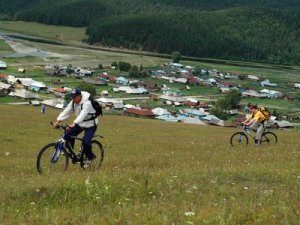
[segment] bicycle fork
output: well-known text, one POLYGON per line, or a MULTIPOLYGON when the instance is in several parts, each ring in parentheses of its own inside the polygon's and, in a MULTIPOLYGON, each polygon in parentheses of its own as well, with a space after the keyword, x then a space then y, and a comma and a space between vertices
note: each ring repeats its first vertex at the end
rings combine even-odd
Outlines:
POLYGON ((59 159, 59 157, 62 151, 65 140, 64 139, 60 139, 58 143, 55 147, 53 153, 51 157, 51 163, 56 163, 59 159))
POLYGON ((243 138, 245 135, 245 134, 246 133, 242 132, 239 138, 239 142, 241 142, 243 138))

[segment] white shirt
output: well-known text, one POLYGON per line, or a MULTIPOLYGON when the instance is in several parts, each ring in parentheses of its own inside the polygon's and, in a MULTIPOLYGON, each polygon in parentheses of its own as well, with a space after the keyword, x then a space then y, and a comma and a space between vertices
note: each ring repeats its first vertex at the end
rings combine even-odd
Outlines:
POLYGON ((57 118, 57 120, 62 121, 66 119, 75 111, 76 116, 77 116, 75 120, 73 122, 79 125, 80 127, 85 128, 89 128, 94 126, 98 124, 98 118, 97 118, 93 120, 83 121, 92 117, 91 113, 92 114, 96 112, 93 107, 89 99, 90 95, 90 93, 82 91, 81 93, 82 97, 80 102, 78 104, 74 104, 72 100, 70 102, 63 111, 64 112, 61 112, 57 118))

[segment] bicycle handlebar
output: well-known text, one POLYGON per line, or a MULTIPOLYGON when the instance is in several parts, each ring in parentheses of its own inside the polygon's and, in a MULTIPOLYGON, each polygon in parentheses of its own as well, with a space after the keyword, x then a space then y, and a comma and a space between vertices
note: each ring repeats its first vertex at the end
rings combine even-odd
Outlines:
MULTIPOLYGON (((69 126, 67 125, 58 125, 53 128, 59 129, 63 129, 65 132, 66 130, 69 126)), ((97 137, 104 138, 102 135, 94 135, 94 137, 97 137)), ((71 137, 77 139, 81 140, 82 139, 75 137, 77 136, 73 136, 71 137)), ((49 122, 51 123, 49 124, 54 125, 52 121, 49 122)))
MULTIPOLYGON (((69 125, 57 125, 53 128, 60 129, 66 130, 68 126, 69 125)), ((54 124, 51 120, 50 123, 50 124, 54 126, 54 124)))

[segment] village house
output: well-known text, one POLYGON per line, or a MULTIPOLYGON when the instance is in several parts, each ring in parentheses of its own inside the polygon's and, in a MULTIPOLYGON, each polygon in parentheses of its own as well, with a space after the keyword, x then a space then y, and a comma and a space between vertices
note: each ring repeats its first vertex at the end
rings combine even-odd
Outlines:
POLYGON ((123 100, 117 99, 113 99, 104 97, 100 97, 102 98, 94 99, 98 102, 107 110, 113 109, 115 110, 119 110, 124 108, 124 105, 123 100))
POLYGON ((192 117, 196 118, 201 119, 208 115, 208 113, 198 109, 181 109, 183 110, 179 110, 179 114, 184 115, 191 117, 192 117))
POLYGON ((187 84, 190 85, 195 86, 200 84, 200 80, 196 77, 192 76, 189 76, 187 79, 187 84))
POLYGON ((297 89, 300 89, 300 83, 295 83, 293 87, 297 89))
POLYGON ((103 79, 107 81, 108 82, 116 82, 116 76, 110 75, 109 75, 105 72, 103 73, 98 75, 99 80, 100 79, 103 79))
POLYGON ((186 101, 184 101, 183 104, 184 105, 191 108, 199 108, 200 106, 200 102, 198 101, 196 102, 188 100, 186 101))
POLYGON ((53 93, 54 93, 54 95, 62 97, 66 96, 64 95, 71 91, 71 88, 65 87, 58 87, 56 88, 48 90, 53 93))
POLYGON ((181 64, 179 63, 170 63, 169 66, 171 69, 179 70, 185 67, 181 64))
POLYGON ((0 72, 0 80, 2 81, 6 81, 8 78, 8 74, 1 74, 0 72))
POLYGON ((60 76, 67 75, 66 69, 59 65, 49 64, 45 66, 45 71, 47 75, 52 76, 60 76))
POLYGON ((253 75, 247 75, 246 79, 247 78, 249 80, 258 82, 259 80, 259 78, 257 76, 253 75))
POLYGON ((42 104, 55 108, 62 109, 64 107, 65 103, 64 99, 58 98, 54 98, 52 99, 47 99, 42 101, 41 104, 42 104))
POLYGON ((161 80, 169 82, 169 83, 173 83, 176 79, 176 77, 172 76, 168 76, 164 75, 160 77, 161 80))
POLYGON ((161 89, 164 95, 173 96, 177 97, 182 95, 181 91, 179 89, 173 88, 163 88, 161 89))
POLYGON ((104 86, 108 85, 108 82, 107 81, 103 79, 91 78, 84 77, 82 80, 83 80, 83 82, 90 84, 102 86, 104 86))
POLYGON ((265 89, 261 90, 260 89, 260 93, 268 97, 269 98, 278 98, 282 97, 282 93, 278 91, 271 90, 265 89))
POLYGON ((142 87, 148 90, 157 91, 160 89, 156 83, 149 81, 144 81, 142 80, 137 83, 139 87, 142 87))
POLYGON ((12 85, 1 82, 0 83, 0 96, 5 96, 9 94, 9 92, 13 91, 12 90, 12 85))
POLYGON ((271 82, 267 79, 265 80, 260 82, 260 84, 263 88, 265 86, 272 87, 276 87, 279 85, 275 83, 269 83, 271 82))
POLYGON ((261 98, 268 97, 264 94, 258 93, 257 91, 252 89, 247 89, 249 90, 242 91, 242 96, 245 97, 254 97, 261 98))
POLYGON ((151 109, 139 109, 133 108, 129 108, 124 110, 124 115, 137 117, 141 117, 154 118, 155 116, 155 115, 152 111, 151 109))
POLYGON ((0 69, 7 69, 7 64, 5 62, 1 61, 0 62, 0 69))
POLYGON ((84 69, 80 68, 82 67, 78 67, 74 70, 75 74, 76 74, 82 77, 87 76, 91 76, 93 75, 95 71, 94 70, 84 69))
POLYGON ((129 80, 121 76, 116 78, 116 83, 122 85, 128 85, 129 84, 129 80))
POLYGON ((24 89, 18 89, 13 92, 11 92, 10 91, 9 96, 17 97, 25 99, 39 99, 39 95, 35 94, 34 94, 31 92, 24 89))
POLYGON ((182 78, 177 78, 173 81, 177 83, 186 84, 187 82, 187 78, 184 78, 180 77, 182 78))
POLYGON ((46 91, 47 89, 47 85, 45 83, 37 81, 34 81, 30 83, 29 88, 30 90, 38 92, 41 91, 46 91))

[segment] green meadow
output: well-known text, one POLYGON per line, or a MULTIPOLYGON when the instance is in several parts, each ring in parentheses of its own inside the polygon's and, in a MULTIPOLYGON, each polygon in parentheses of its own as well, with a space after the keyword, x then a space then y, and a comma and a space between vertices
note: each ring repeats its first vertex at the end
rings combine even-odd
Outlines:
POLYGON ((26 35, 32 35, 37 37, 50 39, 52 40, 59 41, 72 44, 77 44, 82 42, 82 40, 88 38, 85 34, 85 28, 70 27, 64 26, 46 25, 34 22, 12 21, 0 21, 0 29, 10 33, 16 33, 26 35))
POLYGON ((83 170, 77 165, 69 165, 68 171, 50 175, 38 175, 36 168, 36 158, 39 151, 45 144, 56 141, 60 136, 60 132, 49 125, 50 121, 55 119, 60 111, 48 107, 45 114, 40 114, 40 107, 26 106, 16 106, 1 104, 0 133, 0 180, 1 184, 0 195, 0 225, 15 224, 33 225, 48 224, 83 224, 96 225, 103 224, 134 225, 207 224, 252 225, 299 224, 300 185, 299 156, 299 132, 275 130, 279 140, 278 144, 257 146, 252 143, 244 147, 230 147, 229 137, 239 129, 162 122, 156 120, 107 115, 101 118, 100 126, 97 132, 105 137, 102 141, 105 149, 104 162, 100 170, 95 173, 83 170))

